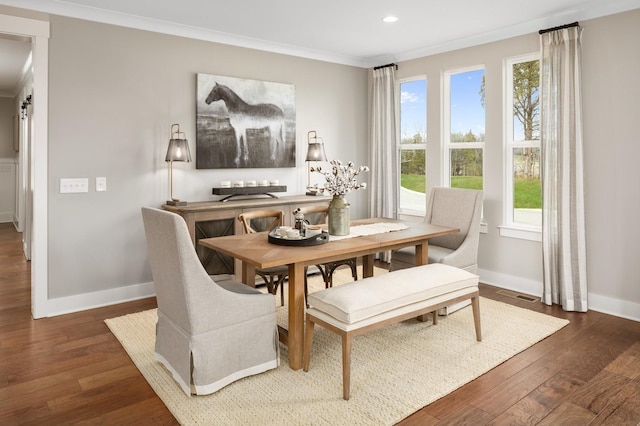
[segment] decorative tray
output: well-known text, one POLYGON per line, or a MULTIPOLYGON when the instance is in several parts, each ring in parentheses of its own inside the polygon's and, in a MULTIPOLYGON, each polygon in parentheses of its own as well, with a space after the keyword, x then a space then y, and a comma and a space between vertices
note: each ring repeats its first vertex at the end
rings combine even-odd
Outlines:
POLYGON ((318 234, 312 236, 306 237, 302 237, 290 238, 277 234, 275 230, 268 233, 268 239, 269 243, 280 245, 291 246, 311 246, 323 244, 329 242, 329 233, 324 231, 318 234))

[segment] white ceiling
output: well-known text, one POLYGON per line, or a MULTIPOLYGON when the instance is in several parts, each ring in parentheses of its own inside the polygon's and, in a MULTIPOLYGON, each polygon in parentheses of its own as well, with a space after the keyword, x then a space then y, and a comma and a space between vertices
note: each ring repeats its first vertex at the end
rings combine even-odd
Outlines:
POLYGON ((541 29, 629 10, 640 8, 640 0, 368 0, 321 0, 317 1, 293 0, 184 0, 178 1, 142 0, 0 0, 0 4, 35 10, 42 12, 184 36, 355 66, 368 67, 425 56, 533 32, 541 29), (388 15, 395 15, 399 20, 392 24, 382 23, 381 18, 388 15))

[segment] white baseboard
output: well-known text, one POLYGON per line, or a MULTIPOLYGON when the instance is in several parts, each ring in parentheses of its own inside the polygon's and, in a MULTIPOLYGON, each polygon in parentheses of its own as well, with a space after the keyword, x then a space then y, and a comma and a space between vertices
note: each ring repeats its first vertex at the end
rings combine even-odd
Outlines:
POLYGON ((27 261, 29 261, 31 260, 30 253, 28 250, 28 248, 26 243, 23 239, 23 254, 24 254, 27 261))
POLYGON ((13 212, 0 212, 0 223, 6 223, 13 222, 13 216, 14 216, 13 212))
MULTIPOLYGON (((482 269, 478 269, 478 273, 481 283, 485 283, 493 286, 518 292, 542 298, 543 283, 538 281, 523 278, 507 274, 482 269)), ((590 292, 588 295, 588 309, 640 322, 640 304, 623 300, 595 294, 590 292)))
POLYGON ((612 315, 640 322, 640 304, 624 300, 612 298, 607 296, 598 295, 593 293, 588 293, 588 301, 589 309, 603 313, 612 315))
POLYGON ((541 282, 503 273, 483 269, 479 268, 477 273, 480 277, 480 282, 494 286, 538 297, 542 297, 542 290, 543 286, 541 282))
POLYGON ((51 299, 47 300, 46 316, 50 317, 60 315, 127 302, 155 296, 155 287, 153 282, 139 284, 83 294, 51 299))
POLYGON ((14 214, 13 213, 12 220, 12 221, 17 232, 23 232, 22 227, 19 221, 17 216, 14 214))

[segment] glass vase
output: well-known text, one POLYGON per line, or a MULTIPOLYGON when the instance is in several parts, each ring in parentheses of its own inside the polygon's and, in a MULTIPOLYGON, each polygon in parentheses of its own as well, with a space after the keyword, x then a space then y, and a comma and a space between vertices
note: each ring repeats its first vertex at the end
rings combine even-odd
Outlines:
POLYGON ((328 212, 328 230, 330 235, 341 236, 349 234, 350 224, 350 216, 349 205, 345 200, 343 195, 334 195, 329 205, 328 212))

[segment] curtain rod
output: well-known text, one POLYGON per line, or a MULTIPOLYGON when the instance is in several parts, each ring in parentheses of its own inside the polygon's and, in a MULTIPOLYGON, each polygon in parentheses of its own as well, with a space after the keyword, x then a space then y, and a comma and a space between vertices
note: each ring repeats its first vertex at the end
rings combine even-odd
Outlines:
POLYGON ((539 31, 539 34, 543 34, 549 32, 563 29, 572 27, 579 26, 579 22, 575 22, 573 23, 564 25, 556 27, 545 29, 539 31))
POLYGON ((392 63, 384 65, 375 67, 372 69, 376 70, 388 67, 390 67, 394 66, 397 71, 398 69, 398 68, 397 64, 393 63, 392 63))

